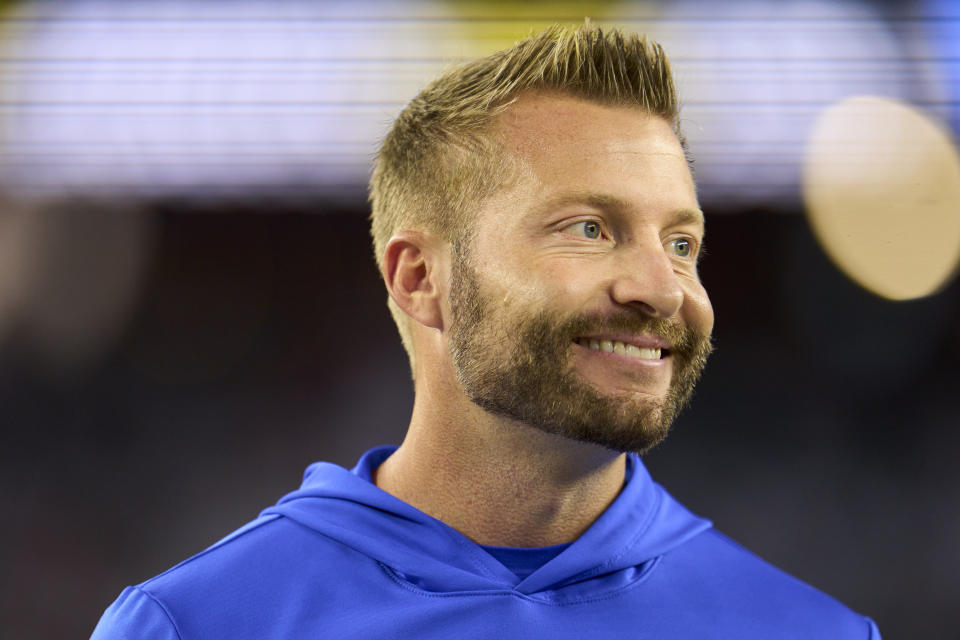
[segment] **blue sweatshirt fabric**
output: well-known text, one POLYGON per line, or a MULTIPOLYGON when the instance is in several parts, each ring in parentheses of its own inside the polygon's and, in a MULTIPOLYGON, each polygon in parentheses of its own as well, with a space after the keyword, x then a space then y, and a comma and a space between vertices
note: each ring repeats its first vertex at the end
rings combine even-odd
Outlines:
POLYGON ((571 544, 530 550, 481 547, 450 527, 375 487, 371 472, 397 448, 389 445, 366 452, 352 471, 326 462, 308 466, 302 486, 250 523, 194 557, 137 586, 127 588, 102 616, 91 640, 218 640, 511 638, 562 640, 567 638, 734 639, 880 639, 874 623, 813 588, 771 566, 715 530, 710 522, 694 515, 653 482, 637 455, 628 455, 626 482, 619 496, 582 536, 571 544))

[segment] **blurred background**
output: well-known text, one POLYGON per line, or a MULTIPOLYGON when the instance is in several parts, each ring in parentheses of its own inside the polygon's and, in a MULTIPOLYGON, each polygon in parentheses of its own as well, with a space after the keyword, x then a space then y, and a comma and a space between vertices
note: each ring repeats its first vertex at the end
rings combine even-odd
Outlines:
POLYGON ((646 33, 662 43, 673 61, 709 235, 702 275, 716 308, 716 350, 693 404, 665 443, 645 458, 654 476, 679 499, 764 558, 876 619, 885 638, 960 638, 960 466, 960 288, 954 278, 960 247, 960 3, 944 1, 499 2, 105 1, 0 2, 0 525, 0 627, 8 638, 87 638, 103 610, 123 590, 203 549, 296 487, 307 464, 322 459, 350 467, 366 448, 402 440, 413 399, 405 354, 392 324, 368 239, 365 184, 376 145, 405 102, 446 66, 502 48, 552 22, 596 22, 646 33))

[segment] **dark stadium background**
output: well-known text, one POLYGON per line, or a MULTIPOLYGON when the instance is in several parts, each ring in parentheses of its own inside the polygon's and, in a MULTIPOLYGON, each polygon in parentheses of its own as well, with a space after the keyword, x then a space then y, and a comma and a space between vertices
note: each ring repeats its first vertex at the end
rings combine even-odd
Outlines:
MULTIPOLYGON (((40 203, 20 196, 9 178, 0 191, 0 341, 0 496, 3 502, 0 638, 87 638, 103 610, 126 585, 138 583, 208 546, 298 485, 304 467, 318 459, 349 466, 369 447, 402 440, 413 398, 405 356, 385 306, 386 294, 373 262, 362 181, 340 178, 321 189, 299 176, 285 184, 256 188, 62 189, 52 177, 40 203), (29 286, 21 287, 12 263, 32 265, 29 286), (43 222, 21 237, 13 227, 26 219, 43 222), (30 254, 24 262, 11 261, 18 248, 30 254), (3 237, 35 242, 12 247, 3 237), (103 302, 111 286, 124 293, 103 302)), ((835 268, 813 237, 799 198, 744 184, 760 196, 737 198, 734 180, 727 189, 702 185, 709 251, 700 271, 716 310, 715 351, 693 402, 666 442, 645 458, 655 478, 689 507, 764 558, 875 619, 886 638, 960 638, 956 575, 960 575, 960 405, 960 285, 954 280, 933 296, 892 303, 863 290, 835 268)), ((864 6, 896 30, 930 25, 960 40, 960 14, 951 3, 808 3, 813 14, 824 6, 864 6)), ((943 38, 928 41, 927 60, 948 67, 947 96, 932 105, 957 132, 959 50, 936 50, 943 38)), ((537 16, 538 21, 577 16, 565 5, 537 16)), ((7 5, 6 20, 15 28, 22 5, 7 5)), ((496 5, 513 30, 524 18, 496 5)), ((17 171, 0 143, 0 170, 17 171)), ((9 93, 0 95, 0 107, 17 107, 9 93)), ((692 12, 675 20, 702 21, 692 12)))

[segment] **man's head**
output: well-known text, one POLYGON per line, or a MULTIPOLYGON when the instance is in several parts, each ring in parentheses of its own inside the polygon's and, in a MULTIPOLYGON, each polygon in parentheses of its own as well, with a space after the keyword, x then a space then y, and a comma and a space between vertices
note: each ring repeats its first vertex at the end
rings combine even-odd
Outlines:
MULTIPOLYGON (((517 96, 533 91, 553 91, 603 104, 624 104, 665 119, 683 140, 678 124, 679 106, 668 60, 660 46, 634 34, 626 35, 589 26, 570 30, 555 26, 490 56, 451 68, 421 91, 399 115, 378 151, 370 184, 371 224, 375 258, 381 269, 385 245, 396 231, 409 228, 427 230, 451 244, 469 233, 478 208, 490 194, 510 184, 519 170, 506 152, 493 124, 517 96)), ((415 349, 411 339, 406 315, 388 298, 388 304, 415 372, 415 349)))
MULTIPOLYGON (((374 242, 382 272, 395 232, 414 228, 447 247, 449 254, 449 291, 444 321, 432 322, 465 396, 482 409, 553 433, 619 450, 645 450, 662 438, 675 414, 688 397, 708 353, 713 314, 695 270, 703 234, 703 222, 677 126, 677 102, 666 58, 657 45, 585 27, 571 33, 553 29, 503 52, 451 72, 428 87, 406 108, 383 144, 371 186, 374 242)), ((407 326, 409 311, 390 301, 415 371, 417 345, 407 326)))

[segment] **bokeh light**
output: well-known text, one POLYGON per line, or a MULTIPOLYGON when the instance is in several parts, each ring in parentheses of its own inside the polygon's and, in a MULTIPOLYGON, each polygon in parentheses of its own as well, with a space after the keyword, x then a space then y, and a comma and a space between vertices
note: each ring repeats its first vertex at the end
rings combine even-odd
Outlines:
POLYGON ((960 259, 960 159, 949 134, 924 114, 904 104, 877 97, 854 97, 830 107, 820 115, 811 133, 804 161, 804 191, 810 223, 823 248, 842 271, 873 293, 892 300, 905 300, 930 295, 942 287, 954 272, 960 259))

